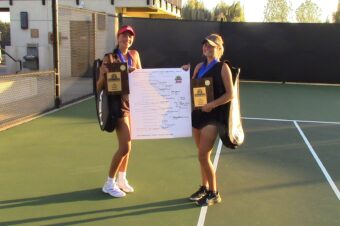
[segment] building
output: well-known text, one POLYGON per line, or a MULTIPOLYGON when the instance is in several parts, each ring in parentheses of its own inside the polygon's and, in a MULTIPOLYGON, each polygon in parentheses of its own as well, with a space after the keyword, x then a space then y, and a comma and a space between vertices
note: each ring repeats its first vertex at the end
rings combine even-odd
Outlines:
MULTIPOLYGON (((89 76, 93 60, 102 57, 104 53, 111 51, 114 47, 116 34, 119 24, 119 16, 132 17, 155 18, 180 18, 182 1, 180 0, 59 0, 58 14, 59 18, 59 24, 61 77, 76 77, 89 76)), ((0 11, 10 11, 11 46, 6 46, 6 52, 14 58, 23 61, 23 71, 49 70, 53 69, 52 3, 51 0, 2 0, 0 3, 0 11)), ((6 56, 7 74, 15 73, 20 65, 6 56)))

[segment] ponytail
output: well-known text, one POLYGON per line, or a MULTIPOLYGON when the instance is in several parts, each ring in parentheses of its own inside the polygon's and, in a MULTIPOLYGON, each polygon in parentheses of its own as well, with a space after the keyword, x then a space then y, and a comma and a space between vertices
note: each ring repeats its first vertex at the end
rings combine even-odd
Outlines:
POLYGON ((114 47, 113 52, 114 54, 118 52, 117 51, 119 47, 118 43, 115 48, 114 47))

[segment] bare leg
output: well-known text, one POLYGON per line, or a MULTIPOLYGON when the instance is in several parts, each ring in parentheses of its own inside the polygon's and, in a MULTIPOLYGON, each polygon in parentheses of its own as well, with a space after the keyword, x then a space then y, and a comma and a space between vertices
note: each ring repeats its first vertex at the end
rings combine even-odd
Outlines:
POLYGON ((121 164, 119 168, 119 172, 126 172, 127 170, 127 168, 129 160, 130 153, 128 153, 123 159, 121 164))
MULTIPOLYGON (((195 141, 198 151, 198 156, 199 154, 199 147, 200 141, 201 131, 198 129, 193 128, 193 133, 195 141)), ((204 170, 201 164, 200 163, 201 178, 201 182, 202 184, 200 185, 206 186, 204 187, 209 188, 208 180, 204 170)))
POLYGON ((112 159, 109 171, 109 177, 113 178, 116 174, 122 163, 125 157, 128 156, 131 149, 131 142, 130 129, 129 118, 126 117, 118 119, 117 124, 116 132, 118 140, 119 145, 118 149, 114 155, 112 159))
POLYGON ((211 156, 212 149, 214 145, 217 135, 217 130, 216 126, 210 125, 208 125, 201 129, 201 131, 199 143, 199 160, 202 170, 206 176, 209 187, 209 190, 216 192, 217 191, 215 170, 212 163, 210 158, 211 156))
MULTIPOLYGON (((127 170, 130 154, 131 149, 125 157, 124 157, 122 162, 119 168, 119 172, 126 172, 127 170)), ((130 132, 130 117, 126 117, 124 118, 128 120, 125 120, 128 126, 130 132)), ((130 138, 130 150, 131 148, 131 136, 130 138)))

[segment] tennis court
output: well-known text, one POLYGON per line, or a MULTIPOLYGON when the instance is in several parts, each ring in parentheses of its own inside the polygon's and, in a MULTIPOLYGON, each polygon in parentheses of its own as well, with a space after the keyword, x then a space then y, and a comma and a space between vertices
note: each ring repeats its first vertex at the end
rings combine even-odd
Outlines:
POLYGON ((246 137, 245 143, 236 151, 227 150, 216 141, 214 157, 217 168, 218 186, 223 199, 222 203, 206 208, 196 207, 187 197, 197 189, 200 182, 196 149, 192 138, 160 140, 134 141, 128 174, 129 181, 135 188, 136 192, 122 199, 111 198, 100 191, 106 177, 109 163, 117 145, 115 135, 101 132, 97 123, 93 97, 74 105, 5 131, 0 132, 0 225, 113 225, 136 226, 171 225, 240 226, 249 225, 272 226, 287 225, 330 226, 339 225, 340 205, 340 171, 339 167, 340 153, 340 86, 283 84, 273 83, 258 83, 242 82, 241 87, 241 106, 246 137))

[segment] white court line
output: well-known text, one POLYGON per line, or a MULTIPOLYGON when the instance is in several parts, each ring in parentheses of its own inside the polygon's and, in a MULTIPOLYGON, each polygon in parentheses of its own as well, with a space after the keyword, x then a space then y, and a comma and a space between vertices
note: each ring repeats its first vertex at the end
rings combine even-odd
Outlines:
POLYGON ((93 95, 92 95, 88 97, 65 105, 59 108, 54 109, 50 111, 46 112, 42 114, 38 114, 37 116, 29 117, 28 119, 20 120, 19 122, 12 124, 8 126, 3 126, 5 127, 0 128, 0 132, 4 131, 11 128, 15 127, 39 118, 45 116, 59 111, 75 105, 90 99, 94 97, 93 95))
POLYGON ((306 137, 300 127, 296 121, 294 121, 294 123, 299 132, 309 149, 309 150, 313 156, 320 168, 327 180, 334 192, 338 199, 339 201, 340 199, 340 193, 336 185, 333 181, 331 177, 328 173, 326 169, 311 145, 306 137))
POLYGON ((280 119, 263 118, 256 118, 246 117, 242 117, 242 119, 249 120, 256 120, 269 121, 286 122, 293 122, 308 123, 312 123, 327 124, 331 124, 340 125, 340 122, 333 122, 321 121, 317 121, 301 120, 296 120, 280 119))
MULTIPOLYGON (((220 154, 222 147, 222 142, 219 138, 219 141, 216 153, 214 159, 213 165, 215 169, 215 173, 217 172, 217 168, 220 154)), ((203 226, 204 224, 207 211, 207 206, 203 206, 202 208, 201 206, 201 209, 198 221, 197 226, 203 226)))
MULTIPOLYGON (((318 164, 330 185, 339 200, 340 200, 340 193, 337 187, 330 176, 315 152, 313 148, 297 123, 298 122, 320 123, 331 124, 340 124, 340 122, 330 122, 314 121, 298 120, 276 119, 256 118, 242 117, 243 119, 250 120, 261 120, 268 121, 289 122, 293 122, 298 130, 303 139, 308 147, 314 158, 318 164)), ((198 221, 197 226, 204 226, 205 219, 207 212, 207 206, 205 206, 201 208, 201 209, 198 221)), ((219 141, 213 164, 215 168, 215 169, 217 173, 217 167, 220 154, 222 146, 222 143, 220 139, 219 141)))

